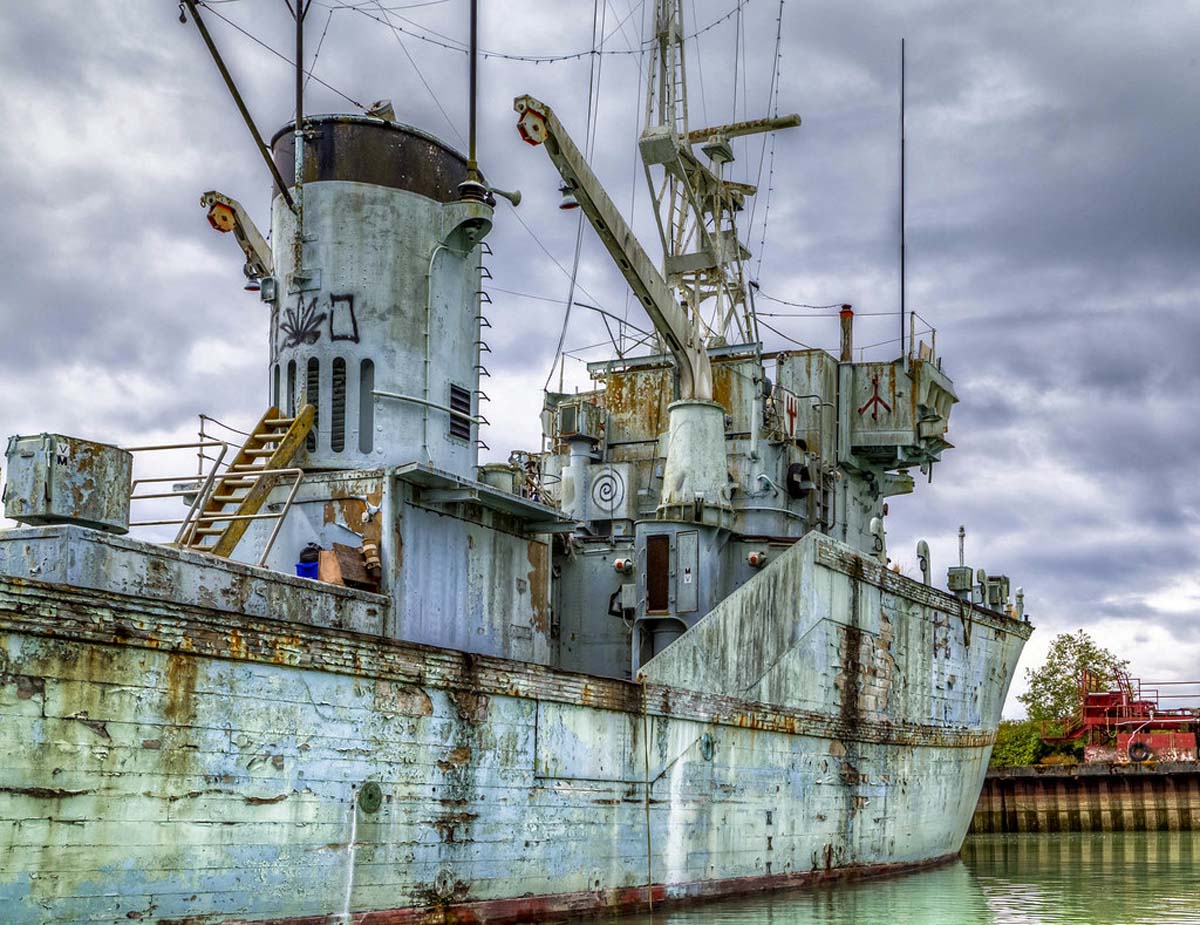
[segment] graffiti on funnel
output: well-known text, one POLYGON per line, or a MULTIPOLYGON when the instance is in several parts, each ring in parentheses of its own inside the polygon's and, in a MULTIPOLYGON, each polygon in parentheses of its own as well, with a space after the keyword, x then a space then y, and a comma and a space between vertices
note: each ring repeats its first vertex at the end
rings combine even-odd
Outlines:
POLYGON ((311 346, 319 341, 327 321, 329 341, 346 341, 358 344, 360 339, 355 309, 354 295, 349 294, 329 295, 327 310, 318 312, 318 297, 314 297, 306 303, 302 297, 298 297, 295 307, 286 309, 280 331, 284 335, 283 348, 292 348, 303 344, 311 346))
POLYGON ((285 310, 285 319, 281 325, 281 331, 285 336, 283 347, 288 348, 295 347, 302 343, 313 346, 321 337, 321 323, 326 319, 326 312, 317 313, 317 300, 315 296, 306 306, 302 296, 297 299, 296 307, 285 310))
POLYGON ((354 305, 354 296, 350 294, 330 296, 329 327, 331 341, 349 341, 355 343, 359 343, 359 335, 354 305))

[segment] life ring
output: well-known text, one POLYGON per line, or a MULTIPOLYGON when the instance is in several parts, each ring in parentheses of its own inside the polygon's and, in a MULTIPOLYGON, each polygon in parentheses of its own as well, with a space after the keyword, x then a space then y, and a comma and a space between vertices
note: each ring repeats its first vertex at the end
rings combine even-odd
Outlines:
POLYGON ((1128 748, 1128 753, 1130 761, 1140 763, 1149 760, 1152 755, 1150 748, 1144 742, 1138 741, 1130 744, 1128 748))

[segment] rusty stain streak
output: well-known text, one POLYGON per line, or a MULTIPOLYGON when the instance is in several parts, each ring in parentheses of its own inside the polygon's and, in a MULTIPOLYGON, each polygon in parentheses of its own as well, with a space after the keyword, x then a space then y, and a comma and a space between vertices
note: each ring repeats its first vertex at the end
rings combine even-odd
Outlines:
POLYGON ((97 792, 97 789, 71 789, 36 787, 18 787, 0 786, 0 793, 4 793, 41 799, 62 799, 92 794, 97 792))
POLYGON ((243 796, 243 802, 249 805, 266 805, 279 803, 287 799, 289 795, 288 793, 281 793, 271 797, 243 796))
POLYGON ((112 738, 108 731, 106 724, 100 721, 90 720, 86 711, 79 714, 67 717, 79 722, 107 741, 112 741, 112 738))
POLYGON ((456 829, 460 826, 470 826, 478 817, 478 813, 462 811, 462 812, 445 813, 431 820, 423 820, 422 824, 433 827, 438 831, 440 840, 447 843, 456 843, 456 829))
POLYGON ((166 686, 167 699, 163 712, 165 717, 176 725, 189 725, 194 721, 196 711, 195 692, 198 670, 198 664, 195 658, 177 654, 171 654, 168 659, 166 686))
POLYGON ((449 696, 460 718, 471 724, 478 725, 486 720, 489 703, 489 697, 485 694, 469 690, 455 690, 450 692, 449 696))
POLYGON ((540 634, 545 635, 549 633, 550 625, 550 548, 548 544, 538 541, 529 541, 527 555, 530 566, 528 576, 531 598, 531 619, 534 630, 540 634))
MULTIPOLYGON (((221 788, 209 788, 202 790, 190 790, 184 793, 167 795, 165 798, 168 803, 173 803, 188 799, 193 799, 210 794, 227 794, 231 792, 221 788)), ((147 791, 142 794, 150 798, 156 795, 147 791)))
POLYGON ((470 746, 462 745, 452 749, 445 758, 437 761, 436 764, 441 770, 446 771, 461 767, 469 763, 473 754, 473 750, 470 746))
MULTIPOLYGON (((17 675, 14 679, 16 684, 16 692, 19 699, 28 700, 35 696, 45 696, 45 682, 44 678, 21 675, 17 675)), ((0 680, 8 681, 10 677, 0 677, 0 680)))

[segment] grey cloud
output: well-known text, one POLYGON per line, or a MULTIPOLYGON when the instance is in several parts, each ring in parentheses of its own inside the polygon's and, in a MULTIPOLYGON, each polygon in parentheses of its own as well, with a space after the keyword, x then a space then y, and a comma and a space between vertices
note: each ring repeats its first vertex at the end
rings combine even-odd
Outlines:
MULTIPOLYGON (((1179 643, 1200 653, 1200 612, 1164 616, 1132 604, 1200 566, 1191 547, 1200 507, 1192 473, 1200 442, 1195 410, 1200 400, 1200 283, 1196 97, 1198 21, 1182 4, 1101 5, 1076 3, 786 4, 780 110, 802 112, 804 127, 777 136, 768 237, 760 277, 764 293, 801 302, 855 302, 861 345, 894 337, 896 318, 865 315, 897 308, 897 92, 899 36, 909 40, 909 303, 938 326, 938 347, 964 401, 954 412, 951 450, 932 484, 893 502, 891 536, 902 560, 919 534, 936 538, 935 559, 949 565, 958 523, 968 523, 972 563, 1012 574, 1047 633, 1113 617, 1132 628, 1111 645, 1134 644, 1139 620, 1159 620, 1179 643), (1060 474, 1096 490, 1100 504, 1044 483, 1060 474)), ((255 417, 265 397, 266 315, 242 290, 236 247, 207 228, 197 196, 212 187, 236 196, 265 228, 270 184, 193 27, 178 24, 175 4, 148 0, 106 6, 58 0, 10 9, 0 24, 1 115, 11 128, 0 183, 7 221, 0 223, 6 278, 0 297, 0 382, 42 383, 34 401, 0 396, 0 424, 85 429, 60 383, 67 370, 89 368, 151 383, 102 422, 131 436, 186 425, 200 409, 236 421, 255 417), (220 375, 184 362, 199 347, 227 357, 220 375)), ((490 180, 526 194, 519 213, 562 264, 570 266, 576 222, 557 211, 557 177, 543 153, 521 143, 514 130, 511 97, 529 91, 553 104, 580 142, 585 134, 589 61, 532 66, 491 59, 481 62, 480 152, 490 180)), ((357 100, 391 96, 402 119, 461 145, 390 31, 357 12, 333 14, 316 72, 357 100)), ((632 170, 641 60, 613 55, 604 61, 594 166, 624 211, 637 187, 634 227, 648 245, 656 239, 640 174, 632 170)), ((561 319, 561 305, 494 292, 488 393, 504 403, 519 377, 546 375, 561 319)), ((592 22, 547 1, 484 6, 485 46, 537 52, 587 48, 592 22)), ((293 113, 288 68, 210 15, 207 19, 264 132, 269 134, 293 113)), ((496 286, 563 300, 568 282, 503 205, 490 241, 496 286)), ((731 120, 732 30, 727 23, 703 35, 704 105, 697 68, 691 74, 692 124, 731 120)), ((777 4, 758 0, 746 5, 748 116, 765 109, 777 4)), ((465 134, 465 57, 403 38, 452 122, 465 134)), ((622 314, 626 288, 589 230, 581 263, 581 298, 622 314)), ((240 2, 214 7, 285 52, 291 48, 283 4, 240 2)), ((464 35, 462 4, 442 4, 405 14, 428 28, 464 35)), ((771 320, 807 343, 833 344, 837 321, 771 320)), ((589 312, 576 310, 567 344, 604 340, 604 329, 589 312)), ((738 147, 737 177, 755 182, 760 148, 751 141, 738 147)), ((310 111, 342 110, 345 102, 313 81, 308 88, 310 111)), ((497 456, 537 431, 533 420, 528 433, 487 435, 497 456)), ((710 22, 730 9, 723 0, 697 2, 699 21, 710 22)), ((765 172, 754 228, 741 230, 757 250, 768 182, 765 172)), ((310 50, 329 15, 315 5, 310 50)))

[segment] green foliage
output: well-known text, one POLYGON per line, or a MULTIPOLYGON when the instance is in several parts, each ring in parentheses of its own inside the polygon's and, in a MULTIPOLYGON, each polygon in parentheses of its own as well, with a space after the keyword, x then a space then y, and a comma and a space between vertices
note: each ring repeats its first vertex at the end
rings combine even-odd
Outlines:
POLYGON ((1031 765, 1037 763, 1048 750, 1041 738, 1040 724, 1032 719, 1022 721, 1002 721, 998 727, 996 741, 990 761, 990 767, 1003 767, 1031 765))
POLYGON ((1081 680, 1086 672, 1089 691, 1103 691, 1108 689, 1119 671, 1127 669, 1129 663, 1095 642, 1083 629, 1072 633, 1059 634, 1052 641, 1045 662, 1037 669, 1026 669, 1027 691, 1017 698, 1026 709, 1030 720, 1066 725, 1079 713, 1081 696, 1081 680))

